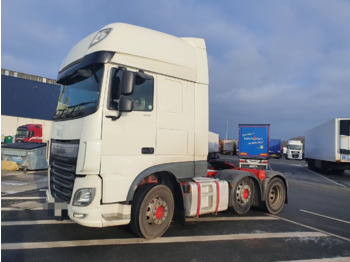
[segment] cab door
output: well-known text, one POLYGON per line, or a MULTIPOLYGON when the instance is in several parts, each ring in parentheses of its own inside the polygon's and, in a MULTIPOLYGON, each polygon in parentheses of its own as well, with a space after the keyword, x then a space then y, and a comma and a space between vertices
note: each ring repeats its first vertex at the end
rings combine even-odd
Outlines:
POLYGON ((102 201, 105 203, 117 202, 126 200, 127 193, 136 176, 149 167, 153 166, 155 162, 156 132, 156 112, 154 108, 155 80, 155 75, 147 74, 147 79, 135 75, 132 93, 123 97, 133 102, 133 108, 131 112, 118 112, 116 109, 121 100, 122 94, 121 87, 125 70, 116 67, 110 69, 109 76, 110 79, 107 93, 102 126, 101 171, 101 176, 103 180, 103 188, 102 201))

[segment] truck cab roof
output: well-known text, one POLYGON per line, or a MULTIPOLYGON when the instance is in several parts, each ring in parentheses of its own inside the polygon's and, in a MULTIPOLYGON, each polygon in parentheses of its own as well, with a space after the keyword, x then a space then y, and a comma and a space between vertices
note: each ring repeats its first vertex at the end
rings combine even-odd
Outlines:
POLYGON ((145 70, 175 77, 199 83, 208 84, 208 71, 205 40, 197 38, 180 38, 156 31, 137 26, 121 23, 113 23, 104 27, 100 30, 86 37, 73 47, 63 61, 58 76, 58 81, 65 76, 64 72, 70 67, 79 63, 88 55, 102 51, 109 52, 110 55, 109 62, 132 67, 141 68, 145 70), (93 45, 93 43, 100 32, 105 32, 103 38, 93 45))

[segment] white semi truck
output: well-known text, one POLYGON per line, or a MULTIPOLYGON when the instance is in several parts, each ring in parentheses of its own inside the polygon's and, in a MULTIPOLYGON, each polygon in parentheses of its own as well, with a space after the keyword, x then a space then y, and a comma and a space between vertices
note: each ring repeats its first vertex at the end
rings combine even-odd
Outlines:
POLYGON ((305 133, 305 158, 308 163, 308 167, 311 169, 316 169, 323 170, 327 172, 330 171, 338 173, 342 173, 346 170, 350 170, 350 118, 334 118, 310 130, 305 133))
POLYGON ((172 221, 185 222, 185 217, 218 212, 229 208, 240 214, 246 213, 252 205, 264 205, 269 212, 275 214, 279 213, 287 200, 287 182, 282 173, 272 171, 252 172, 232 169, 224 163, 212 163, 210 174, 208 178, 208 71, 206 47, 203 39, 181 38, 128 24, 116 23, 107 26, 83 39, 71 49, 60 68, 57 81, 62 86, 53 125, 50 153, 49 185, 47 200, 50 207, 55 209, 56 214, 60 211, 66 211, 70 219, 84 226, 103 227, 129 224, 136 235, 150 239, 163 235, 172 221))
POLYGON ((301 141, 297 140, 288 140, 287 144, 286 159, 293 159, 302 160, 303 158, 303 145, 301 141))

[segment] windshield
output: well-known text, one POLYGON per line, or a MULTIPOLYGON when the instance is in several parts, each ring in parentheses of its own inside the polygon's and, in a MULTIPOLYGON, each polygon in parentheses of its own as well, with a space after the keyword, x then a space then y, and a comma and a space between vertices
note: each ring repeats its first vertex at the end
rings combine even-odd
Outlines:
POLYGON ((53 120, 60 120, 76 118, 85 116, 96 112, 98 104, 103 72, 103 65, 95 65, 90 67, 79 70, 67 78, 63 79, 61 82, 61 90, 55 115, 53 120))
POLYGON ((20 137, 24 137, 23 138, 27 136, 28 130, 29 129, 18 129, 15 136, 18 138, 20 137))
POLYGON ((288 146, 290 150, 301 150, 302 149, 301 145, 290 145, 288 146))

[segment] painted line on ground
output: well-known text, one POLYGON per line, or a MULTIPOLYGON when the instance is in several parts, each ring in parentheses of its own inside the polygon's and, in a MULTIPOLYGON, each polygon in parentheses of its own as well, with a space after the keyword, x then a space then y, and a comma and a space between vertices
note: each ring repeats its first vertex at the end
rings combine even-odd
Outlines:
POLYGON ((296 164, 289 164, 292 166, 302 167, 306 167, 306 165, 296 164))
POLYGON ((90 240, 63 241, 41 242, 6 243, 2 243, 1 246, 2 251, 7 250, 41 249, 56 248, 78 247, 89 246, 123 245, 150 244, 162 244, 177 243, 198 242, 221 241, 249 240, 256 239, 292 238, 313 238, 328 237, 328 235, 320 232, 286 232, 282 233, 260 233, 238 234, 217 235, 201 236, 173 237, 163 237, 151 240, 140 238, 112 239, 102 239, 98 240, 94 239, 90 240))
POLYGON ((320 174, 305 167, 300 167, 307 171, 309 171, 309 172, 314 174, 327 180, 328 181, 333 183, 339 186, 346 188, 347 187, 339 183, 337 183, 337 182, 326 177, 320 174))
MULTIPOLYGON (((225 221, 247 221, 268 220, 277 220, 279 219, 269 216, 258 216, 256 217, 215 217, 193 218, 188 218, 187 217, 186 222, 206 222, 225 221)), ((44 225, 65 224, 75 224, 75 222, 68 220, 61 221, 59 220, 30 220, 28 221, 3 221, 1 222, 1 226, 17 226, 26 225, 24 226, 31 225, 44 225)))
POLYGON ((326 218, 340 222, 350 224, 350 221, 347 221, 332 217, 328 216, 313 212, 301 209, 299 210, 302 212, 303 212, 318 216, 326 218))
POLYGON ((24 226, 31 225, 45 225, 64 224, 74 224, 74 222, 70 220, 65 220, 61 221, 57 220, 35 220, 31 221, 3 221, 1 222, 1 226, 19 226, 26 225, 24 226))
POLYGON ((342 236, 325 231, 317 228, 300 223, 295 221, 278 216, 277 216, 270 214, 269 214, 270 216, 278 218, 281 220, 298 225, 306 228, 309 229, 316 231, 320 233, 327 234, 329 236, 335 237, 343 240, 348 241, 350 242, 350 239, 342 236))
POLYGON ((268 216, 257 216, 255 217, 208 217, 190 218, 186 218, 186 222, 204 222, 223 221, 247 221, 266 220, 277 220, 279 219, 274 217, 268 216))
POLYGON ((334 258, 326 258, 316 259, 300 260, 280 261, 283 262, 348 262, 350 261, 350 257, 336 257, 334 258))
POLYGON ((42 206, 43 207, 27 208, 23 208, 17 207, 19 208, 13 207, 1 207, 1 211, 17 211, 32 210, 37 210, 35 211, 42 210, 47 210, 46 208, 42 206))
POLYGON ((47 198, 45 197, 1 197, 1 200, 44 200, 47 198))

